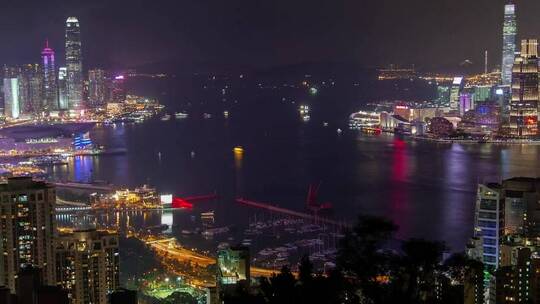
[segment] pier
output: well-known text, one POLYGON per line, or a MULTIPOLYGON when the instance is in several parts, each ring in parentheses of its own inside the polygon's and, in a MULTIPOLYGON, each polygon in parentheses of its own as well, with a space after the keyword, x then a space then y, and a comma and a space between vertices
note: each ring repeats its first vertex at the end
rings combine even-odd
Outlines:
POLYGON ((245 205, 262 209, 265 209, 272 212, 280 213, 282 214, 311 220, 315 222, 323 223, 343 227, 348 227, 349 225, 345 223, 312 214, 296 211, 276 206, 266 203, 249 200, 242 198, 237 198, 235 202, 245 205))

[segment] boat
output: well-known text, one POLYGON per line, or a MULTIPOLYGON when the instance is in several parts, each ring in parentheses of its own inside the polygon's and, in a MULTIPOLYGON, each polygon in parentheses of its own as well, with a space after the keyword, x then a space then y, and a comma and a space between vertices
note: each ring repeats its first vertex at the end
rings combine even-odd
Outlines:
POLYGON ((208 119, 212 118, 212 115, 208 113, 204 113, 203 116, 203 118, 208 119))
POLYGON ((188 118, 189 114, 182 112, 176 112, 175 114, 175 118, 178 119, 183 119, 188 118))
POLYGON ((162 121, 166 121, 170 120, 171 116, 172 115, 166 114, 161 118, 162 121))

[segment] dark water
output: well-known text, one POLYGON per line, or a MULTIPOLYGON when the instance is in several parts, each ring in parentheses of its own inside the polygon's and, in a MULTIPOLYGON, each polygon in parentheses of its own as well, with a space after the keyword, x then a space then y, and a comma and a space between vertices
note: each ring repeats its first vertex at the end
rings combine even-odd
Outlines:
POLYGON ((540 170, 539 146, 516 146, 437 144, 402 140, 391 136, 369 137, 350 132, 338 135, 334 128, 310 124, 292 124, 288 130, 268 131, 251 137, 252 130, 241 131, 232 118, 228 121, 221 119, 196 119, 161 121, 157 119, 138 125, 99 126, 91 133, 94 140, 110 147, 126 147, 128 154, 76 158, 68 167, 52 169, 54 177, 85 181, 94 179, 106 180, 114 184, 134 187, 146 183, 157 187, 160 192, 184 196, 217 193, 223 198, 213 203, 200 202, 201 211, 207 208, 215 209, 218 220, 224 223, 246 223, 254 211, 234 202, 235 197, 240 196, 267 202, 273 202, 292 209, 303 210, 308 184, 321 183, 319 200, 332 202, 334 206, 334 217, 352 222, 356 215, 363 213, 387 216, 400 226, 398 238, 417 237, 444 240, 455 250, 460 250, 472 232, 472 226, 476 184, 514 176, 537 176, 540 170), (232 150, 235 145, 242 145, 245 151, 242 158, 235 158, 232 150))
POLYGON ((317 96, 310 96, 305 89, 228 89, 224 95, 220 85, 213 85, 213 89, 204 88, 207 84, 192 82, 180 87, 169 84, 153 87, 155 95, 166 104, 168 111, 187 110, 191 115, 189 119, 162 121, 157 118, 138 125, 97 126, 90 134, 94 141, 110 148, 127 148, 128 154, 75 158, 68 167, 51 168, 52 177, 82 181, 105 180, 117 185, 135 187, 146 183, 156 187, 162 193, 171 193, 181 197, 213 193, 219 194, 221 198, 215 202, 199 202, 193 211, 182 211, 173 218, 180 229, 190 229, 193 225, 189 215, 197 215, 202 211, 215 210, 217 223, 246 225, 258 211, 236 204, 234 198, 240 196, 254 200, 273 203, 303 212, 309 184, 320 184, 319 201, 333 203, 335 219, 353 221, 359 213, 387 216, 400 226, 398 238, 419 237, 446 241, 453 251, 462 250, 467 239, 471 237, 476 184, 516 176, 537 176, 540 172, 540 146, 517 146, 441 144, 403 140, 390 136, 370 137, 346 130, 339 136, 335 129, 345 128, 349 111, 357 105, 363 93, 346 87, 320 88, 317 96), (313 110, 311 122, 302 123, 296 110, 301 103, 309 104, 313 110), (240 145, 244 148, 243 158, 234 157, 233 148, 240 145), (213 119, 202 119, 203 111, 214 114, 213 119), (222 110, 230 110, 230 119, 223 119, 222 110), (323 127, 323 121, 329 122, 329 127, 323 127))

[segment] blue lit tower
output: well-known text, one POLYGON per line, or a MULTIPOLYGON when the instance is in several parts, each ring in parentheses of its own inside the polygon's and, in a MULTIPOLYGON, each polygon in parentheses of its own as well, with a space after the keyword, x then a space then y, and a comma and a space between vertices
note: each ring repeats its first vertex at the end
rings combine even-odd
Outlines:
POLYGON ((514 63, 514 59, 516 47, 516 35, 517 31, 515 9, 515 4, 506 4, 505 7, 504 21, 503 28, 503 44, 502 57, 501 74, 502 84, 507 86, 511 85, 512 73, 512 68, 514 63))
POLYGON ((83 86, 82 61, 81 38, 79 22, 76 17, 69 17, 66 22, 66 31, 65 39, 67 78, 67 85, 68 107, 70 110, 79 108, 82 104, 82 92, 83 86))
POLYGON ((57 98, 56 75, 54 50, 50 48, 47 40, 45 44, 45 47, 42 51, 42 76, 43 96, 45 108, 49 110, 57 110, 58 108, 57 98))

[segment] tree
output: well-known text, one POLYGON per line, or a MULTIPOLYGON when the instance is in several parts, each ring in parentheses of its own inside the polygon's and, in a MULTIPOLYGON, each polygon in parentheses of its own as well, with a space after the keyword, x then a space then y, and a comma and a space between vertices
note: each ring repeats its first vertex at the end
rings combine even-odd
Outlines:
POLYGON ((397 229, 396 225, 390 221, 378 217, 368 216, 359 216, 357 224, 350 230, 345 232, 345 236, 340 243, 338 251, 337 264, 338 269, 344 271, 346 275, 351 276, 357 281, 357 284, 363 296, 376 303, 383 303, 387 295, 387 284, 381 284, 381 279, 388 275, 390 271, 390 265, 393 258, 391 254, 384 250, 384 246, 393 236, 397 229))
POLYGON ((411 303, 421 303, 432 302, 435 296, 434 292, 435 288, 436 271, 439 267, 445 247, 444 243, 417 239, 411 239, 406 241, 402 245, 402 249, 404 253, 402 260, 402 271, 401 276, 406 299, 411 303))
POLYGON ((291 272, 288 267, 284 266, 279 274, 272 276, 269 280, 265 278, 261 279, 260 284, 262 292, 268 303, 292 304, 295 303, 296 295, 296 280, 294 276, 291 272))

